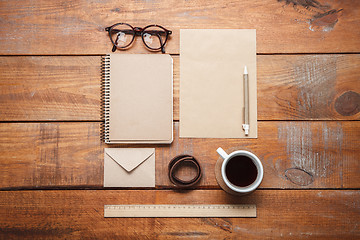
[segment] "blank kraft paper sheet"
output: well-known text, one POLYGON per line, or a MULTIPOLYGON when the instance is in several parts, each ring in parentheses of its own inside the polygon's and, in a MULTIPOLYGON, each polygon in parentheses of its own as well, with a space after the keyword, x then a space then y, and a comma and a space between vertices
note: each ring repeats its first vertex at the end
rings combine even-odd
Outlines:
POLYGON ((256 68, 256 29, 180 29, 180 137, 205 138, 257 138, 257 101, 256 68), (250 128, 249 135, 246 137, 242 125, 244 122, 244 113, 243 111, 244 101, 243 78, 244 68, 246 64, 249 74, 249 97, 250 111, 249 116, 250 128))

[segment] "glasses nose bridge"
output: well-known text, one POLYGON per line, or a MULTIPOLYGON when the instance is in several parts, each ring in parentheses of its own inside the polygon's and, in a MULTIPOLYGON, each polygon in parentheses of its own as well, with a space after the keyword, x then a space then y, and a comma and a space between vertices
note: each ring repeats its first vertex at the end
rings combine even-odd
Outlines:
POLYGON ((136 27, 134 29, 135 34, 139 36, 139 34, 140 36, 143 31, 143 28, 137 27, 136 27))

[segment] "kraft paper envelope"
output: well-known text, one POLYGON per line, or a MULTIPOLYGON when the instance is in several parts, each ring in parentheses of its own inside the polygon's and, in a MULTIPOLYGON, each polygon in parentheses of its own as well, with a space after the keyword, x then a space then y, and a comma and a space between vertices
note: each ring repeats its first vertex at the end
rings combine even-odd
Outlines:
POLYGON ((155 148, 105 148, 104 153, 104 187, 155 187, 155 148))
POLYGON ((257 138, 257 103, 256 72, 256 29, 180 29, 180 137, 221 138, 257 138), (245 133, 242 127, 244 120, 244 115, 243 111, 244 101, 243 78, 244 68, 246 64, 249 74, 249 122, 250 128, 249 135, 245 137, 245 133))

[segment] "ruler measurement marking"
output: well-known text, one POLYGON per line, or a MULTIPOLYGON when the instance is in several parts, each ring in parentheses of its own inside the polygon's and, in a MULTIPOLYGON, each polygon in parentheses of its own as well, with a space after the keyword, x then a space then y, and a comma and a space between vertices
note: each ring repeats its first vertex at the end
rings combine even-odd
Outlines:
POLYGON ((256 205, 244 204, 224 204, 210 205, 206 204, 200 205, 170 205, 163 204, 159 205, 104 205, 104 217, 256 217, 256 205))

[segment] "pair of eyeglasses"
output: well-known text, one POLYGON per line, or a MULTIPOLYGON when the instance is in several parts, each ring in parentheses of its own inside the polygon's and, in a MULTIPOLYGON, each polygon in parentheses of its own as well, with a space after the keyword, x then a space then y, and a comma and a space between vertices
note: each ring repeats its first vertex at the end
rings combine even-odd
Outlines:
POLYGON ((143 42, 145 46, 149 49, 153 51, 157 51, 161 50, 165 54, 165 45, 169 37, 172 33, 172 31, 168 30, 161 26, 157 25, 150 25, 143 28, 137 27, 133 27, 126 23, 118 23, 104 29, 108 31, 111 41, 113 45, 112 52, 115 52, 117 48, 120 49, 125 49, 129 48, 134 41, 135 36, 141 36, 143 42))

